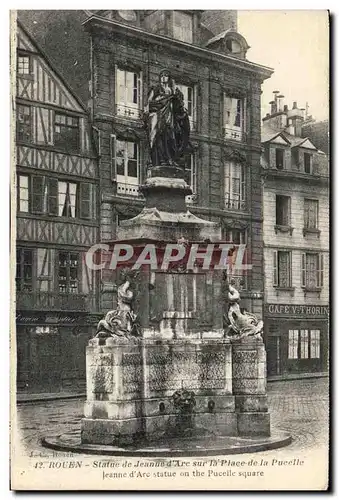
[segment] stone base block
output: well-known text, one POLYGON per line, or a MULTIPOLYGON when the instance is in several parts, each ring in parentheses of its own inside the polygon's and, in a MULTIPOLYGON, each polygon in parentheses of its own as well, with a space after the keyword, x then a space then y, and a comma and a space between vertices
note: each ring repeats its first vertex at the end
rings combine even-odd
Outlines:
POLYGON ((246 413, 237 413, 237 420, 238 436, 270 436, 270 417, 269 413, 259 412, 250 412, 246 413))
MULTIPOLYGON (((178 413, 171 397, 159 397, 157 398, 149 398, 144 400, 138 399, 133 399, 129 401, 86 401, 84 411, 84 417, 98 419, 112 419, 116 420, 147 416, 165 415, 178 413)), ((235 411, 235 403, 234 396, 230 395, 223 395, 197 396, 195 398, 196 404, 194 408, 194 413, 198 413, 215 412, 219 413, 235 411)))
POLYGON ((265 412, 268 410, 267 401, 267 396, 257 395, 236 395, 235 398, 235 408, 237 412, 265 412))
POLYGON ((210 436, 233 436, 237 435, 237 415, 233 412, 228 413, 201 413, 183 417, 177 414, 152 416, 117 420, 84 418, 81 422, 81 442, 84 444, 97 444, 119 446, 126 446, 133 445, 141 441, 153 441, 159 439, 166 439, 195 436, 196 438, 210 436))

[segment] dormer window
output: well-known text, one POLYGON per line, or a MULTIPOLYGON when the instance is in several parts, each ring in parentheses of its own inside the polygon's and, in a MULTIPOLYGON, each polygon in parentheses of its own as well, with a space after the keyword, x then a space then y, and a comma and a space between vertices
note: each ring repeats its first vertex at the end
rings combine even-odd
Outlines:
POLYGON ((226 38, 226 49, 231 53, 236 54, 240 54, 241 50, 241 47, 239 43, 233 39, 232 38, 228 38, 227 40, 226 38))
POLYGON ((184 12, 178 11, 173 11, 173 38, 177 39, 184 42, 191 43, 193 42, 193 20, 192 15, 184 12))
POLYGON ((308 153, 304 153, 304 167, 305 173, 311 174, 312 172, 312 155, 308 153))

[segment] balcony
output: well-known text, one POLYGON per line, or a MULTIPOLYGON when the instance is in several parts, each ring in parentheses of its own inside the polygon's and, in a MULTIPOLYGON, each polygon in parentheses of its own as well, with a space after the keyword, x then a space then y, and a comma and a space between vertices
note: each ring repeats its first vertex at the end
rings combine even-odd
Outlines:
POLYGON ((225 201, 225 208, 232 210, 246 210, 246 202, 245 200, 241 200, 238 198, 226 198, 225 201))
POLYGON ((127 183, 117 182, 117 188, 116 186, 117 191, 117 195, 122 196, 129 196, 138 197, 142 196, 140 192, 139 191, 139 184, 131 184, 127 183))
POLYGON ((119 116, 129 119, 140 119, 142 115, 141 109, 137 105, 133 106, 128 106, 124 104, 120 103, 119 103, 117 104, 116 105, 116 114, 119 116))
POLYGON ((16 295, 16 308, 19 310, 40 310, 38 311, 49 310, 73 311, 77 312, 79 311, 88 312, 96 309, 96 303, 95 296, 91 294, 80 294, 58 293, 38 292, 18 291, 16 295))

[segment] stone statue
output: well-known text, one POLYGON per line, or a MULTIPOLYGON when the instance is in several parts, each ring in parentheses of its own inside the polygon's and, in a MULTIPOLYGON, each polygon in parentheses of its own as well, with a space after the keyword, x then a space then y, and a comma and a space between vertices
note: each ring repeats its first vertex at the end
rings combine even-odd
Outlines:
POLYGON ((234 280, 231 279, 228 288, 228 294, 229 306, 226 319, 227 328, 225 332, 225 337, 229 338, 232 340, 237 340, 249 337, 252 339, 262 339, 263 325, 263 321, 259 320, 255 315, 246 311, 242 311, 239 304, 240 300, 240 295, 238 291, 234 286, 234 280))
POLYGON ((144 114, 144 119, 147 130, 150 150, 151 162, 153 166, 168 165, 173 166, 177 166, 177 161, 184 153, 189 142, 190 125, 187 111, 184 106, 184 97, 180 89, 176 86, 168 70, 161 70, 159 77, 159 84, 151 88, 148 97, 147 107, 144 114))
POLYGON ((131 284, 128 275, 122 284, 118 287, 117 296, 117 308, 107 313, 104 319, 100 320, 98 324, 95 337, 101 338, 114 337, 128 338, 139 335, 139 325, 137 321, 137 316, 132 309, 132 303, 134 294, 130 288, 131 284))

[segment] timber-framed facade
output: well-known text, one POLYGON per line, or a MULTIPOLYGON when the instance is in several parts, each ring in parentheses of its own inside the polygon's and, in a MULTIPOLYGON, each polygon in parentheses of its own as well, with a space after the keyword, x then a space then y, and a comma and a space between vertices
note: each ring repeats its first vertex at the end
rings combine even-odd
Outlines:
POLYGON ((48 391, 56 392, 69 387, 75 388, 84 379, 85 367, 85 347, 89 337, 93 334, 93 325, 97 320, 98 305, 96 276, 85 266, 84 255, 87 249, 98 241, 98 228, 99 180, 97 162, 97 154, 88 113, 83 105, 19 21, 17 27, 16 86, 15 112, 16 116, 16 205, 17 209, 16 280, 17 388, 33 392, 48 391))

